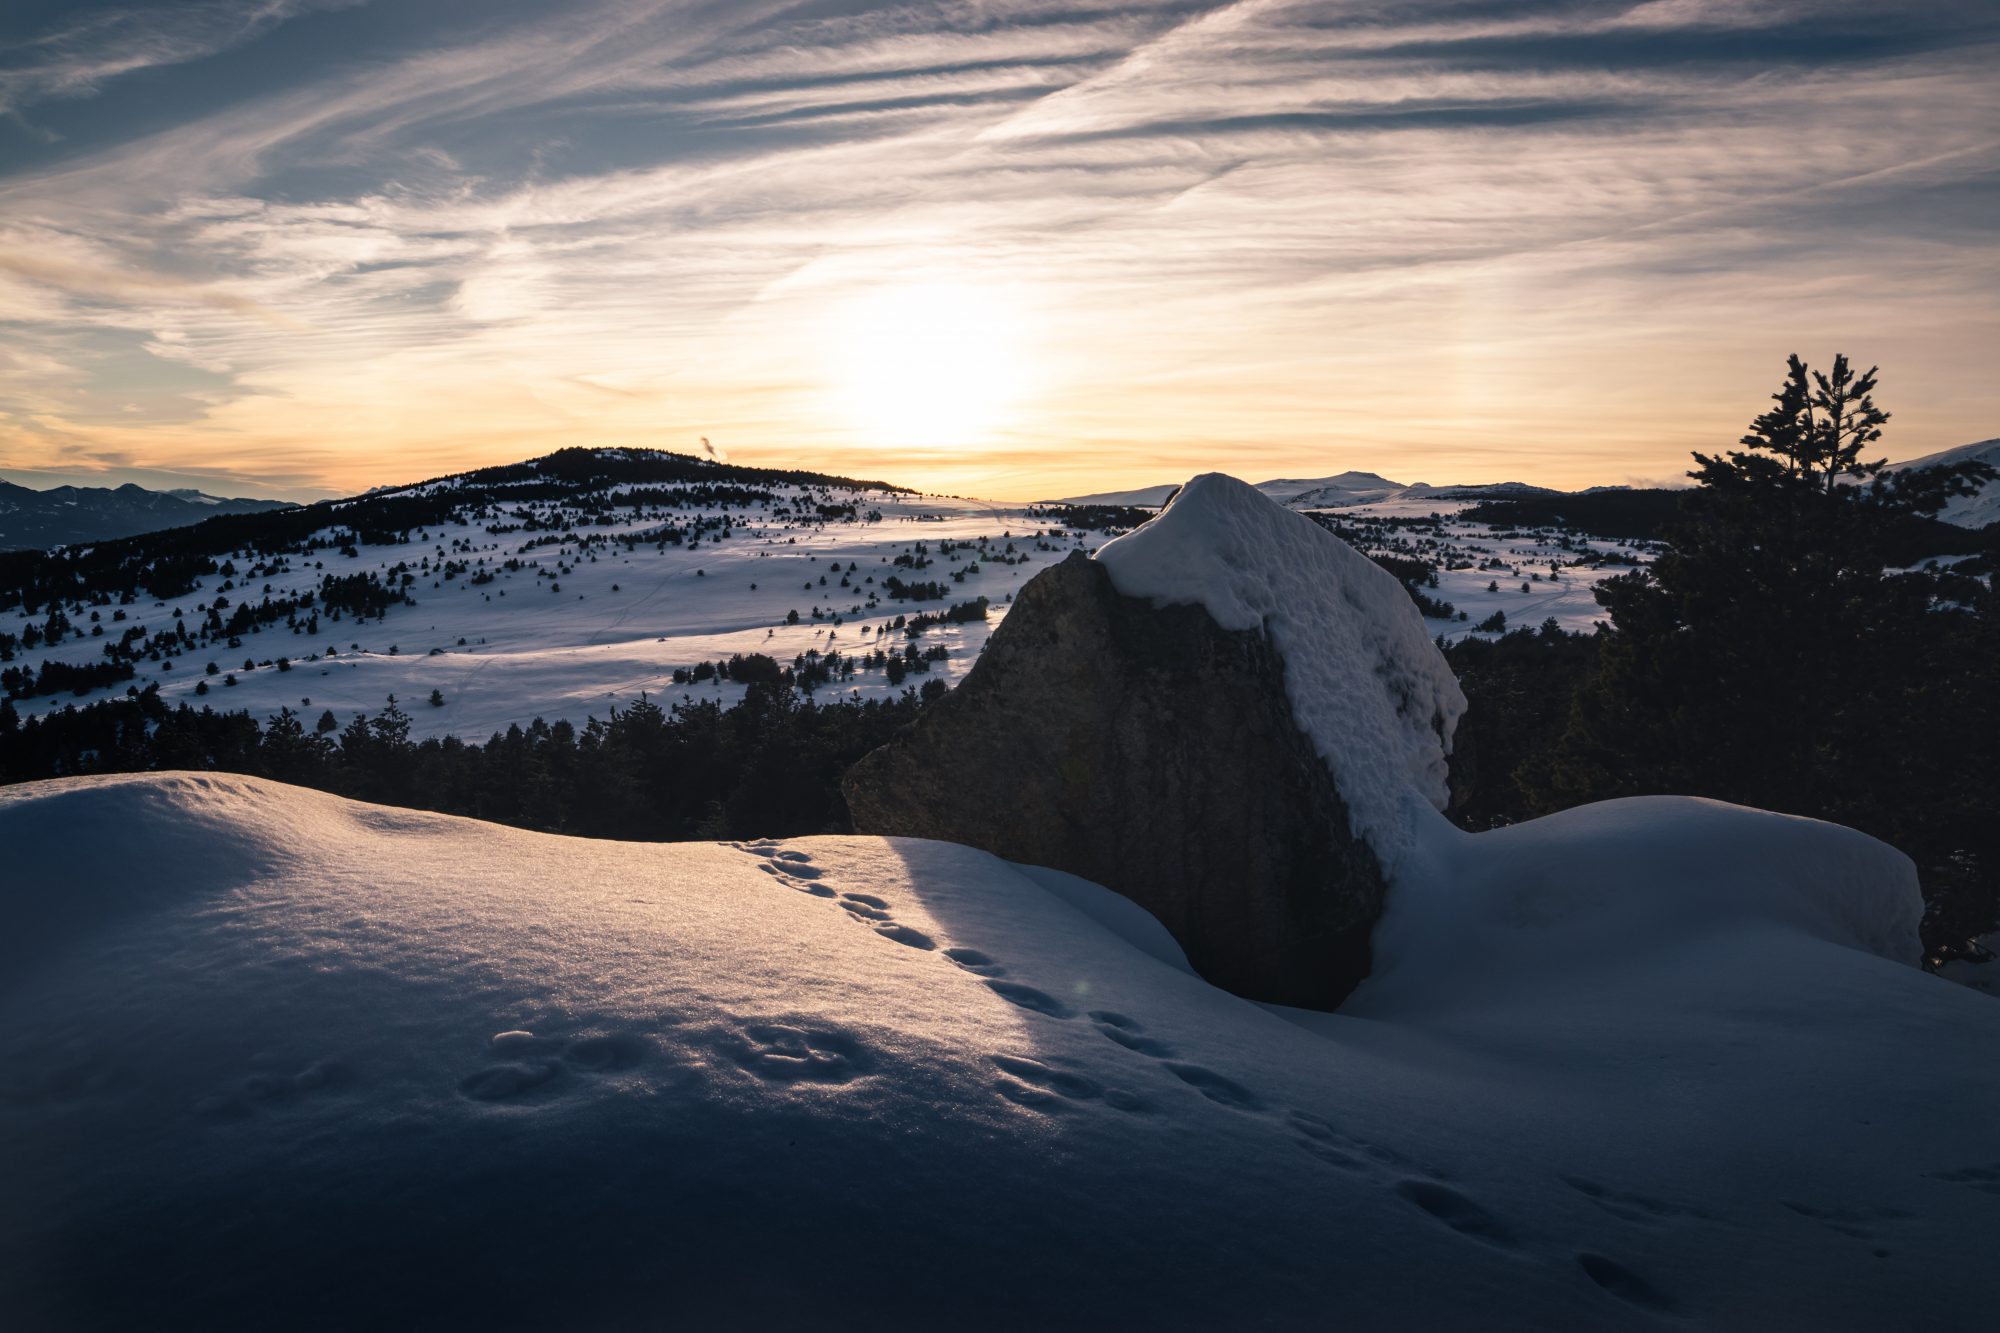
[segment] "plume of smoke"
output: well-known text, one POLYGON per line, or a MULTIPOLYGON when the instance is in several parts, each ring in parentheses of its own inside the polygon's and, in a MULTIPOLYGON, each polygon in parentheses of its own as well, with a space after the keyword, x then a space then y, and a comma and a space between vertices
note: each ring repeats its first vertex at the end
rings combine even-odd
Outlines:
POLYGON ((704 452, 711 460, 719 462, 727 462, 727 456, 725 452, 712 444, 707 436, 700 437, 700 443, 704 452))

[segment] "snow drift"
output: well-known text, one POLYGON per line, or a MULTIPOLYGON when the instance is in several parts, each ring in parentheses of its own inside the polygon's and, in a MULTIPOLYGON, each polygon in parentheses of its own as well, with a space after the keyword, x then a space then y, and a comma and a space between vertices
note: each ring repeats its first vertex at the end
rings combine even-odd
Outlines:
POLYGON ((1473 838, 1424 840, 1382 930, 1386 965, 1341 1015, 1270 1011, 1213 989, 1179 968, 1156 928, 1079 886, 952 845, 870 837, 671 847, 579 841, 356 803, 259 780, 172 774, 46 782, 0 791, 0 912, 0 1305, 10 1329, 768 1326, 790 1319, 816 1327, 1891 1328, 1963 1322, 1963 1274, 1982 1271, 1996 1242, 2000 1005, 1907 967, 1909 865, 1880 843, 1812 822, 1683 801, 1624 802, 1473 838))

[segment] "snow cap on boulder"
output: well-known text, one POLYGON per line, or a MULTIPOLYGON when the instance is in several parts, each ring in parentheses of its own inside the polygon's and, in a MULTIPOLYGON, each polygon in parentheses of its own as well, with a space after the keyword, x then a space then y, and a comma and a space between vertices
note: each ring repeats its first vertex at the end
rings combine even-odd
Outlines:
POLYGON ((1212 472, 1191 479, 1158 518, 1105 546, 1096 556, 1121 594, 1162 605, 1199 604, 1224 630, 1262 630, 1284 658, 1286 689, 1297 724, 1326 762, 1349 808, 1353 834, 1368 841, 1391 874, 1428 818, 1426 807, 1442 810, 1448 800, 1447 754, 1466 699, 1399 580, 1313 520, 1283 507, 1234 477, 1212 472))

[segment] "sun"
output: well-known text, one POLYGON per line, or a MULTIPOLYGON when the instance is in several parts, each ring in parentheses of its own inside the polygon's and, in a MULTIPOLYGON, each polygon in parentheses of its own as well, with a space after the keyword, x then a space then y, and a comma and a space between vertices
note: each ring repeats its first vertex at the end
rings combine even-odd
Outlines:
POLYGON ((958 447, 982 444, 1001 428, 1028 388, 1025 317, 1018 301, 1003 287, 959 282, 924 281, 873 288, 837 308, 828 335, 830 389, 840 417, 873 443, 911 447, 958 447))

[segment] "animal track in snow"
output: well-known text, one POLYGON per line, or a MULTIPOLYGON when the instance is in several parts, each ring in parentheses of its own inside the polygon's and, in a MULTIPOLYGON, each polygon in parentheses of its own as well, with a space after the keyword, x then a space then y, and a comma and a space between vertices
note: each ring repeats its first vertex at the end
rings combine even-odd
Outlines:
POLYGON ((1102 1093, 1101 1086, 1087 1077, 1058 1070, 1036 1060, 1009 1056, 993 1056, 992 1062, 1009 1077, 1000 1081, 1000 1094, 1018 1103, 1039 1108, 1055 1105, 1058 1099, 1070 1101, 1096 1100, 1102 1093))
POLYGON ((776 1023, 752 1025, 719 1044, 723 1054, 757 1077, 778 1082, 846 1083, 872 1072, 875 1061, 863 1045, 850 1035, 833 1029, 800 1027, 776 1023))
POLYGON ((935 942, 927 935, 910 927, 888 923, 876 926, 876 933, 901 944, 914 948, 927 951, 935 948, 935 942))
POLYGON ((943 955, 964 969, 988 976, 997 976, 1005 974, 1006 969, 982 952, 971 948, 954 947, 943 950, 943 955))
POLYGON ((1164 1067, 1210 1100, 1233 1109, 1251 1112, 1261 1111, 1264 1107, 1262 1100, 1238 1083, 1201 1066, 1174 1061, 1163 1061, 1164 1067))
POLYGON ((1306 1152, 1328 1165, 1351 1172, 1365 1171, 1368 1165, 1348 1149, 1360 1146, 1346 1136, 1339 1133, 1324 1119, 1306 1112, 1291 1110, 1286 1113, 1287 1121, 1296 1134, 1294 1142, 1306 1152))
POLYGON ((1035 988, 1013 982, 988 980, 986 984, 1001 997, 1018 1006, 1058 1019, 1066 1019, 1072 1016, 1072 1011, 1055 998, 1035 988))
POLYGON ((1676 1304, 1651 1284, 1620 1264, 1601 1255, 1586 1252, 1577 1255, 1577 1263, 1595 1284, 1612 1296, 1645 1309, 1664 1314, 1677 1313, 1676 1304))
POLYGON ((853 900, 855 896, 843 894, 839 905, 851 915, 859 919, 871 921, 886 921, 890 919, 888 912, 863 902, 853 900))
POLYGON ((1163 1041, 1142 1035, 1143 1027, 1133 1019, 1112 1011, 1093 1011, 1089 1016, 1100 1033, 1117 1044, 1139 1053, 1156 1058, 1170 1057, 1175 1054, 1174 1048, 1163 1041))
POLYGON ((596 1075, 629 1069, 640 1063, 649 1052, 645 1039, 637 1033, 615 1031, 585 1034, 567 1040, 547 1039, 525 1029, 511 1029, 495 1033, 487 1043, 496 1056, 511 1057, 470 1074, 459 1083, 459 1092, 470 1100, 486 1102, 512 1101, 538 1089, 553 1091, 566 1073, 596 1075))
POLYGON ((1455 1190, 1432 1180, 1406 1179, 1397 1183, 1394 1188, 1398 1195, 1449 1228, 1467 1236, 1503 1248, 1513 1248, 1516 1238, 1507 1226, 1471 1199, 1455 1190))

